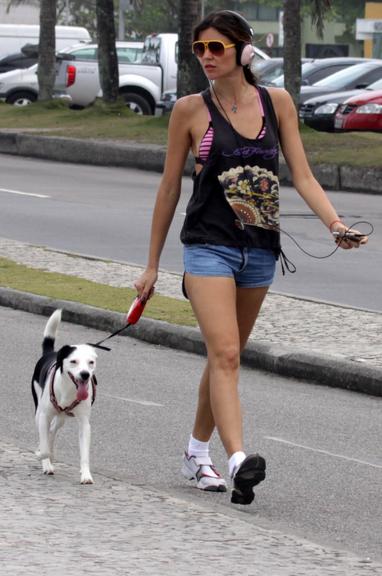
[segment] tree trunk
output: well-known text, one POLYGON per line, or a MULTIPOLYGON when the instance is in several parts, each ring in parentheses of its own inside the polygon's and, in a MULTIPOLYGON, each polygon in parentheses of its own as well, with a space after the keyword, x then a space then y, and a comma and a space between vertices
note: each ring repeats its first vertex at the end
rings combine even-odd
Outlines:
POLYGON ((299 98, 301 83, 301 39, 300 0, 284 0, 284 68, 285 88, 291 95, 297 110, 299 106, 299 98))
POLYGON ((39 86, 39 100, 48 100, 52 99, 56 73, 55 62, 55 36, 56 14, 57 0, 41 0, 40 5, 40 27, 39 46, 38 69, 37 74, 39 86))
POLYGON ((118 61, 116 49, 116 37, 114 17, 114 4, 113 0, 96 0, 97 27, 98 43, 98 58, 100 83, 103 94, 103 100, 108 103, 116 102, 119 92, 119 80, 118 61))
POLYGON ((201 4, 200 0, 183 0, 180 2, 179 21, 178 63, 177 86, 177 96, 178 98, 188 94, 199 92, 205 88, 208 84, 207 80, 198 61, 192 53, 192 36, 193 28, 199 23, 201 15, 201 4))

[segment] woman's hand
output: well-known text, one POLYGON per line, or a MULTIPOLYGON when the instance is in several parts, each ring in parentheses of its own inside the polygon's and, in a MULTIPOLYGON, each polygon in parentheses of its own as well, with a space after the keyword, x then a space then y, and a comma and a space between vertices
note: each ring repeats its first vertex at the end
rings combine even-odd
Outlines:
POLYGON ((138 293, 138 296, 145 302, 153 296, 155 290, 154 286, 158 276, 156 269, 150 269, 148 267, 134 283, 134 285, 138 293))
POLYGON ((349 228, 344 224, 339 221, 335 222, 331 228, 331 233, 335 235, 335 241, 341 248, 346 249, 357 248, 361 245, 367 244, 368 240, 368 237, 363 235, 357 230, 353 228, 349 228), (356 239, 352 239, 346 236, 346 233, 353 235, 359 235, 360 237, 356 239))

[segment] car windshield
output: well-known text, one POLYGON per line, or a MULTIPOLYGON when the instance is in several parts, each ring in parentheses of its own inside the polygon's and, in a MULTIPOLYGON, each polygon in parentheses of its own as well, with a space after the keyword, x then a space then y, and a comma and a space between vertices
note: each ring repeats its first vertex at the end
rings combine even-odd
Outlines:
POLYGON ((345 88, 349 84, 356 80, 364 72, 366 72, 371 68, 359 63, 358 65, 352 65, 329 76, 320 80, 313 85, 315 86, 327 88, 332 88, 338 90, 345 88))

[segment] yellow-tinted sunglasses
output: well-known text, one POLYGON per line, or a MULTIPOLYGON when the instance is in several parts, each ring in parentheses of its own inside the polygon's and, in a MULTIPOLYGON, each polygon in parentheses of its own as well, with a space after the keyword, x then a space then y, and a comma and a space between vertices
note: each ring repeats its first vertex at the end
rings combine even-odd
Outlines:
POLYGON ((203 57, 206 49, 208 49, 210 53, 216 56, 220 57, 224 55, 225 49, 230 48, 235 46, 235 43, 228 44, 224 44, 221 40, 216 40, 200 41, 200 40, 192 43, 192 50, 194 54, 198 57, 203 57))

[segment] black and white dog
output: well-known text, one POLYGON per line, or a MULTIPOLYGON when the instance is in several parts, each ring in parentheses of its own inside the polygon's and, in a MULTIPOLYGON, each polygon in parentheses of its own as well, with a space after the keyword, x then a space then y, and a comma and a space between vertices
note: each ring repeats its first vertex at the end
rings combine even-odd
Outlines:
POLYGON ((36 454, 41 461, 44 474, 54 474, 54 468, 52 462, 55 436, 65 422, 66 418, 75 416, 78 420, 79 430, 80 459, 81 461, 80 474, 81 484, 92 484, 93 482, 89 467, 90 437, 91 439, 90 420, 91 407, 95 399, 97 381, 95 376, 96 360, 97 356, 93 346, 85 344, 64 346, 56 352, 54 348, 55 340, 58 328, 61 321, 61 310, 56 310, 51 316, 46 324, 42 346, 42 357, 37 361, 32 380, 32 393, 36 410, 35 418, 39 437, 39 447, 36 454))

